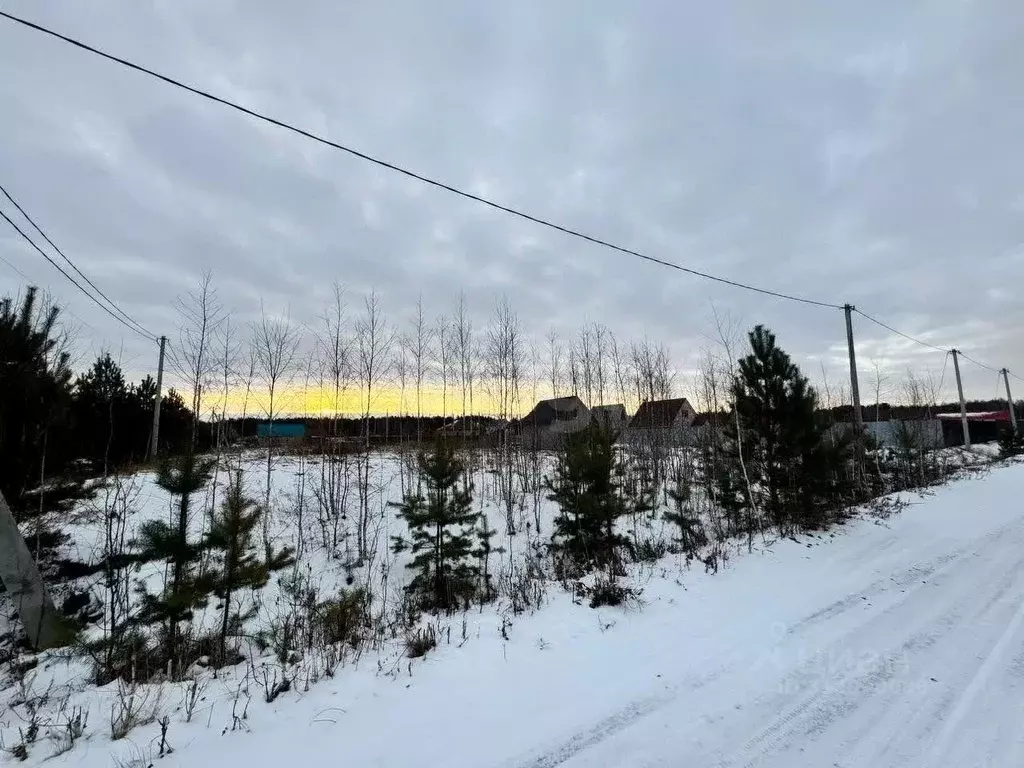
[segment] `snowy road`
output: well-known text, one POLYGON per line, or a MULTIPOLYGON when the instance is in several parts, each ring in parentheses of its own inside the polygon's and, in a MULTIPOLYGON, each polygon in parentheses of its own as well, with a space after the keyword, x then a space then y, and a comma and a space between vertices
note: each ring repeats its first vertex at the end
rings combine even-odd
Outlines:
POLYGON ((881 768, 887 766, 1024 766, 1024 466, 1016 465, 944 488, 882 524, 863 519, 817 541, 778 542, 767 551, 741 556, 719 575, 684 572, 682 585, 656 577, 647 584, 643 611, 594 611, 557 600, 535 616, 516 622, 506 643, 496 634, 470 638, 462 648, 445 647, 393 683, 368 674, 318 687, 304 701, 281 703, 274 722, 261 723, 251 734, 191 747, 175 759, 244 766, 433 766, 479 768, 573 768, 613 766, 881 768), (336 717, 313 716, 330 706, 336 717))
POLYGON ((691 668, 691 678, 664 673, 665 688, 537 758, 516 763, 524 768, 592 766, 1024 766, 1024 511, 1019 502, 1024 473, 1017 467, 950 490, 893 522, 893 530, 865 531, 855 547, 839 539, 794 573, 784 565, 766 569, 758 583, 762 599, 737 601, 734 608, 754 611, 773 625, 770 633, 731 633, 728 626, 709 628, 725 651, 719 659, 688 666, 685 642, 678 645, 678 662, 691 668))

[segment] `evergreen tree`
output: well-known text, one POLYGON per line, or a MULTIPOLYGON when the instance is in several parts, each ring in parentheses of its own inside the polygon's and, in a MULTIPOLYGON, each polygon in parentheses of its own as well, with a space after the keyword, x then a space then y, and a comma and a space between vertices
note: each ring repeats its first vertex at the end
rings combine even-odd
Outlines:
POLYGON ((673 509, 664 513, 664 519, 678 527, 676 542, 681 552, 685 555, 688 563, 694 557, 699 549, 708 543, 708 539, 704 525, 692 504, 692 487, 689 481, 683 477, 677 477, 674 487, 669 488, 668 494, 673 503, 673 509))
POLYGON ((254 535, 264 512, 254 500, 243 495, 242 474, 239 469, 230 485, 219 511, 211 515, 210 527, 205 540, 206 547, 217 551, 220 556, 219 567, 209 575, 211 589, 222 601, 222 615, 220 635, 221 660, 226 659, 226 642, 231 623, 239 625, 247 618, 239 613, 231 615, 231 601, 234 593, 243 588, 258 589, 267 583, 271 571, 282 568, 292 563, 291 551, 287 548, 277 552, 271 552, 270 557, 261 559, 256 553, 254 535))
MULTIPOLYGON (((482 514, 477 514, 478 519, 475 531, 477 546, 474 553, 478 561, 478 568, 480 576, 480 592, 483 602, 489 602, 493 597, 493 589, 491 575, 489 569, 489 557, 494 552, 504 552, 503 548, 493 549, 491 541, 497 531, 489 527, 486 517, 482 514)), ((472 491, 468 480, 464 490, 472 491)))
POLYGON ((133 425, 127 420, 128 400, 128 389, 121 369, 108 353, 103 353, 94 363, 91 369, 78 377, 74 389, 74 405, 75 425, 81 456, 91 461, 95 470, 105 473, 111 465, 118 466, 123 463, 124 444, 130 436, 133 425))
POLYGON ((0 299, 0 488, 17 522, 36 521, 27 542, 38 560, 49 560, 55 547, 64 537, 59 530, 59 519, 92 493, 84 487, 85 475, 77 465, 73 442, 69 440, 72 372, 59 328, 59 309, 54 306, 44 309, 39 306, 37 289, 30 287, 19 307, 11 298, 0 299))
POLYGON ((165 627, 166 652, 171 664, 171 675, 175 676, 181 673, 185 656, 180 637, 180 624, 192 618, 195 609, 205 605, 212 586, 208 579, 199 574, 197 566, 202 550, 201 545, 189 538, 192 496, 209 482, 213 468, 213 460, 200 458, 191 450, 181 456, 164 461, 158 469, 156 483, 177 499, 176 523, 173 527, 163 520, 149 520, 141 526, 140 541, 143 557, 148 560, 161 559, 166 560, 172 574, 162 593, 156 595, 143 591, 139 621, 148 624, 161 624, 165 627))
POLYGON ((1010 427, 1000 432, 999 439, 1000 454, 1001 458, 1008 458, 1024 454, 1024 432, 1020 429, 1014 430, 1010 427))
MULTIPOLYGON (((432 452, 419 454, 418 461, 420 480, 427 493, 407 494, 399 506, 398 517, 407 523, 410 540, 395 536, 392 549, 396 552, 410 551, 413 557, 408 567, 416 572, 408 590, 419 598, 421 608, 451 610, 461 604, 467 605, 475 595, 481 574, 480 564, 474 561, 474 532, 480 515, 472 510, 472 484, 459 482, 465 472, 464 465, 455 455, 451 446, 439 440, 432 452)), ((491 538, 485 527, 485 533, 475 533, 478 543, 491 538)))
MULTIPOLYGON (((739 487, 749 512, 756 508, 784 535, 790 535, 799 528, 819 527, 825 523, 828 507, 848 498, 851 486, 847 468, 851 445, 848 439, 825 440, 826 429, 817 412, 818 404, 816 393, 787 354, 777 346, 774 334, 759 324, 748 334, 752 353, 739 360, 739 370, 732 387, 735 410, 727 428, 731 453, 737 464, 741 458, 746 472, 745 482, 739 487), (737 431, 737 415, 742 435, 737 431)), ((729 473, 729 483, 735 488, 737 472, 729 473)))
POLYGON ((621 553, 629 541, 616 531, 616 521, 632 508, 620 488, 621 474, 613 443, 613 436, 593 426, 581 432, 568 435, 563 449, 559 455, 553 478, 546 478, 545 482, 550 493, 548 498, 558 504, 560 510, 554 521, 553 547, 564 559, 563 566, 571 565, 583 572, 595 567, 606 571, 611 579, 621 570, 621 553))

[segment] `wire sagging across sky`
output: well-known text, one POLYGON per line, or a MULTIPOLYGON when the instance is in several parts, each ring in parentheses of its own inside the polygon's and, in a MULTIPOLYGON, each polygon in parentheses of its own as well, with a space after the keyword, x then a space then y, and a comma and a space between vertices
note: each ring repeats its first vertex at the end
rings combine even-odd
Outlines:
POLYGON ((88 291, 79 282, 54 260, 4 212, 0 209, 0 215, 23 239, 52 265, 70 282, 106 313, 125 327, 151 341, 158 341, 155 337, 150 334, 131 325, 88 291))
POLYGON ((80 49, 216 103, 304 137, 331 148, 442 190, 545 227, 618 252, 719 283, 786 300, 833 309, 841 309, 841 305, 763 288, 707 273, 634 250, 541 217, 497 202, 442 181, 437 180, 332 140, 288 122, 251 109, 175 78, 157 72, 35 23, 0 10, 0 16, 9 20, 67 43, 80 49))
MULTIPOLYGON (((0 191, 21 214, 45 241, 112 309, 126 321, 137 332, 146 337, 155 340, 156 336, 126 313, 97 286, 91 279, 80 270, 77 266, 50 238, 14 198, 2 184, 0 184, 0 191)), ((77 286, 83 291, 83 287, 77 286)))
MULTIPOLYGON (((202 98, 303 137, 322 145, 460 197, 578 239, 630 256, 705 279, 744 290, 785 300, 831 309, 845 309, 842 304, 782 292, 726 278, 653 256, 507 205, 417 172, 325 137, 313 131, 248 107, 176 78, 156 71, 39 24, 1 10, 0 17, 96 56, 202 98)), ((933 351, 947 353, 948 350, 905 333, 859 310, 855 310, 860 316, 890 332, 933 351)), ((994 369, 963 354, 964 358, 986 369, 994 369)))

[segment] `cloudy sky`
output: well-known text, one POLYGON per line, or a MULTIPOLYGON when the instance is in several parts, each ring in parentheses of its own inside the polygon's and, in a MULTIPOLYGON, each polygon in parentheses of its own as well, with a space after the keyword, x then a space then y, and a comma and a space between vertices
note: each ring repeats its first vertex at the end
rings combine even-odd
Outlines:
MULTIPOLYGON (((1024 11, 1012 0, 866 0, 856 3, 811 3, 794 0, 482 3, 475 0, 280 3, 267 0, 7 0, 4 9, 414 170, 649 254, 764 287, 857 307, 918 337, 1024 374, 1021 286, 1024 282, 1024 93, 1020 86, 1024 11)), ((538 341, 551 326, 567 334, 587 321, 603 322, 624 339, 646 336, 669 344, 682 372, 692 367, 708 333, 712 305, 746 326, 766 322, 809 373, 843 376, 845 344, 842 312, 749 294, 627 257, 479 206, 280 131, 0 19, 0 181, 95 282, 148 329, 176 338, 173 300, 210 268, 224 304, 244 323, 266 308, 312 325, 338 279, 353 300, 376 288, 392 321, 403 325, 421 292, 430 315, 448 311, 461 289, 482 324, 503 294, 538 341)), ((0 294, 19 291, 28 279, 57 293, 81 323, 84 356, 110 348, 137 374, 156 365, 153 345, 127 333, 79 294, 0 222, 0 294)), ((865 369, 875 360, 899 376, 909 365, 941 375, 944 358, 857 320, 858 349, 865 369)), ((995 396, 996 375, 964 363, 969 396, 995 396)))

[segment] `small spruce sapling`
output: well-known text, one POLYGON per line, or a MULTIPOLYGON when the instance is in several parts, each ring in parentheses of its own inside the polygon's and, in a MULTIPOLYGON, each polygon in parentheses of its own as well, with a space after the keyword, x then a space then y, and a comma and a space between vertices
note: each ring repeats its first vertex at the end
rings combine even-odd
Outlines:
POLYGON ((707 544, 708 540, 704 525, 692 504, 692 484, 684 477, 680 476, 676 478, 675 486, 668 489, 668 495, 673 504, 673 509, 664 512, 664 519, 678 527, 678 533, 675 541, 681 552, 685 555, 687 564, 693 559, 699 549, 707 544))
POLYGON ((143 560, 166 560, 170 566, 171 578, 160 594, 152 594, 141 587, 142 605, 138 620, 145 624, 164 624, 166 631, 166 654, 171 663, 170 672, 173 677, 180 674, 183 661, 180 634, 180 624, 192 618, 195 609, 205 605, 211 588, 208 579, 199 574, 197 567, 202 549, 200 544, 189 539, 189 528, 192 495, 203 488, 211 478, 213 463, 210 459, 201 459, 190 450, 182 456, 164 461, 158 469, 156 484, 177 499, 177 518, 175 527, 161 520, 149 520, 140 527, 140 542, 143 560))
POLYGON ((255 535, 264 511, 255 501, 244 494, 240 469, 235 475, 219 510, 211 514, 210 528, 206 536, 205 545, 219 554, 219 564, 209 575, 211 589, 222 601, 221 629, 219 638, 221 659, 227 660, 227 638, 232 622, 239 626, 246 617, 237 612, 231 613, 232 596, 239 590, 244 588, 257 589, 265 585, 272 570, 283 568, 293 562, 291 550, 270 551, 265 558, 260 559, 256 550, 255 535))
POLYGON ((550 499, 558 504, 560 510, 554 521, 553 549, 569 563, 584 571, 594 567, 606 571, 612 580, 621 569, 621 552, 629 546, 629 540, 616 531, 616 520, 635 509, 627 495, 620 492, 621 475, 614 446, 614 436, 593 427, 582 432, 568 435, 564 449, 560 452, 553 477, 545 480, 550 499))
POLYGON ((481 556, 474 549, 474 532, 479 542, 480 534, 476 528, 480 514, 472 510, 472 485, 460 482, 465 472, 464 464, 456 457, 451 446, 439 440, 432 452, 419 454, 418 461, 419 474, 426 494, 408 494, 399 505, 398 517, 407 523, 410 538, 394 537, 393 552, 411 551, 413 558, 408 567, 416 573, 407 591, 418 598, 422 608, 449 610, 468 604, 476 594, 482 568, 472 558, 481 556))

